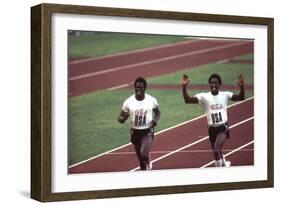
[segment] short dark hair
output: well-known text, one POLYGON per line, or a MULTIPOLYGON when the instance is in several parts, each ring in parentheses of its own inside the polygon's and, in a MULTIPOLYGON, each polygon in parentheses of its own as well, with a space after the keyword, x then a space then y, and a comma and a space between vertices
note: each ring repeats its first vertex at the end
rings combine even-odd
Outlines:
POLYGON ((217 79, 220 85, 222 84, 222 82, 221 78, 219 74, 213 74, 209 77, 208 82, 210 83, 212 78, 213 78, 217 79))
POLYGON ((135 87, 137 82, 140 82, 144 84, 144 88, 146 89, 147 85, 147 83, 145 79, 146 78, 141 77, 137 77, 134 83, 134 87, 135 87))

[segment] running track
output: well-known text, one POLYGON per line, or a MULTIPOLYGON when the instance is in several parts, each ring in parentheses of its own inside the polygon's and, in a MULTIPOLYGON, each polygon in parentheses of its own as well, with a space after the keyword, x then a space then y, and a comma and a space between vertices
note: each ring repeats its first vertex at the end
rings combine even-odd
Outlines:
MULTIPOLYGON (((194 168, 202 167, 207 164, 213 161, 213 156, 210 150, 210 144, 208 139, 206 117, 201 117, 178 126, 178 127, 168 130, 160 132, 155 135, 155 139, 151 151, 151 156, 154 170, 163 169, 194 168)), ((253 125, 254 121, 253 116, 253 98, 229 107, 228 111, 229 115, 230 131, 231 138, 227 140, 223 148, 224 150, 224 155, 242 146, 246 146, 236 152, 228 156, 227 159, 232 161, 232 166, 245 165, 254 165, 254 160, 253 125)), ((69 173, 83 173, 98 172, 121 171, 129 171, 138 169, 138 162, 132 145, 128 144, 120 148, 93 158, 70 167, 69 173)))
POLYGON ((201 65, 226 60, 234 57, 253 52, 253 41, 215 40, 195 40, 193 41, 187 41, 169 45, 139 50, 132 52, 91 59, 73 61, 69 63, 69 96, 76 96, 101 89, 118 88, 124 86, 135 80, 137 76, 151 77, 170 73, 181 70, 184 68, 190 68, 201 65))
MULTIPOLYGON (((183 68, 189 68, 214 62, 223 61, 234 57, 253 52, 253 42, 245 41, 219 41, 199 40, 197 41, 191 41, 153 48, 99 58, 74 61, 69 63, 69 96, 75 96, 101 89, 117 88, 126 86, 134 80, 136 76, 141 76, 149 77, 174 72, 183 68)), ((172 129, 160 132, 156 135, 151 152, 153 165, 153 169, 166 169, 203 167, 212 166, 212 162, 213 158, 208 140, 207 133, 206 117, 202 117, 172 129)), ((227 159, 231 160, 233 165, 254 165, 253 136, 253 99, 251 99, 228 109, 230 124, 234 126, 231 129, 231 139, 227 141, 224 147, 224 153, 228 155, 227 159), (231 155, 231 151, 236 151, 232 154, 231 155)), ((69 168, 69 173, 104 172, 115 171, 129 171, 138 169, 138 163, 132 145, 128 144, 120 148, 79 163, 69 168)))

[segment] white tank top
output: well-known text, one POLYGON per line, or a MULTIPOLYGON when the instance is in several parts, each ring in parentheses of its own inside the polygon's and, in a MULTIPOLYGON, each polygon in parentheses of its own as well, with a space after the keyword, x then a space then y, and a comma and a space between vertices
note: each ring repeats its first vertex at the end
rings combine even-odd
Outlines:
POLYGON ((212 95, 211 92, 205 93, 200 93, 195 95, 195 97, 197 97, 199 102, 203 107, 207 117, 207 121, 209 126, 213 126, 214 127, 219 126, 227 122, 228 118, 227 117, 227 108, 228 102, 231 98, 233 94, 232 92, 224 91, 218 91, 220 92, 216 95, 212 95))
POLYGON ((156 99, 148 94, 145 94, 145 98, 141 101, 136 100, 135 95, 130 96, 129 98, 124 101, 122 108, 122 110, 129 113, 130 114, 131 122, 131 127, 135 129, 146 129, 150 127, 151 126, 151 122, 153 118, 153 111, 157 106, 158 108, 158 103, 156 99))

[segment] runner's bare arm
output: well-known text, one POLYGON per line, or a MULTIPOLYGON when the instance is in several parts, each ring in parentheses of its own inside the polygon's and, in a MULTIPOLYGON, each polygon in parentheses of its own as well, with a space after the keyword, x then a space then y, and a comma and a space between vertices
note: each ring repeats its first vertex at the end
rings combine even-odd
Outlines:
POLYGON ((186 104, 195 104, 199 102, 197 98, 198 97, 192 97, 188 94, 187 90, 187 86, 190 82, 189 77, 187 75, 183 75, 182 80, 182 92, 184 100, 186 104))
POLYGON ((129 116, 130 115, 126 112, 122 110, 121 110, 120 114, 118 118, 119 123, 123 124, 127 119, 129 116))
POLYGON ((160 118, 160 113, 161 115, 159 107, 155 107, 157 108, 153 109, 154 115, 154 117, 151 123, 152 124, 151 127, 153 127, 157 126, 157 122, 158 122, 160 118))
POLYGON ((244 78, 242 74, 241 73, 238 77, 237 84, 240 88, 240 93, 238 94, 233 94, 231 100, 234 101, 241 101, 245 99, 245 95, 244 82, 244 78))

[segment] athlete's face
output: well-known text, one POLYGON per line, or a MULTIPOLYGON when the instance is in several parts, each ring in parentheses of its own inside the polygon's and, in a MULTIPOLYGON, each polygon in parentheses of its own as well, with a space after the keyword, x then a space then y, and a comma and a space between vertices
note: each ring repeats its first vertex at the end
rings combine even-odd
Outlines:
POLYGON ((145 86, 143 82, 136 82, 134 89, 135 89, 135 95, 138 100, 142 100, 144 97, 145 90, 145 86))
POLYGON ((217 95, 218 94, 220 85, 218 79, 216 78, 212 78, 209 83, 210 89, 211 89, 211 93, 214 95, 217 95))

